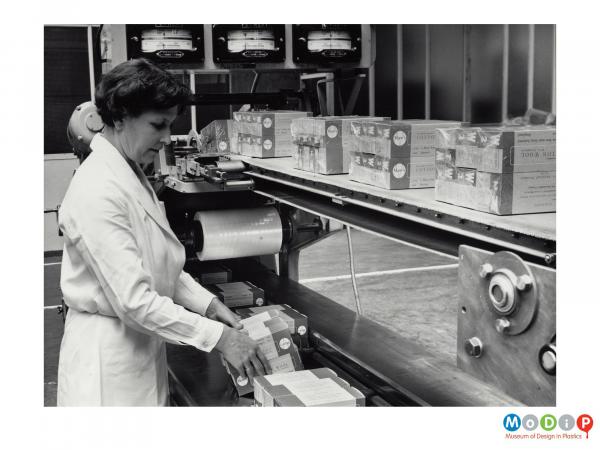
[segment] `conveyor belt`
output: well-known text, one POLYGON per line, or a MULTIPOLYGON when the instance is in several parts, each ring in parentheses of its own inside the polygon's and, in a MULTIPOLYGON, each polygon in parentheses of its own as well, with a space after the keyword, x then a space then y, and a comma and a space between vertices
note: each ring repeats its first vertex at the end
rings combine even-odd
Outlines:
MULTIPOLYGON (((309 327, 313 344, 331 349, 372 373, 378 378, 385 381, 404 398, 410 400, 411 404, 439 406, 521 406, 518 401, 469 375, 411 341, 401 337, 384 327, 364 317, 359 317, 352 311, 293 281, 279 277, 254 261, 246 260, 230 260, 223 262, 233 270, 235 279, 242 279, 250 281, 264 289, 268 300, 273 303, 286 303, 309 317, 309 327)), ((191 349, 176 349, 180 356, 169 354, 170 367, 199 404, 234 404, 230 384, 224 371, 215 355, 208 355, 204 364, 197 356, 198 352, 191 349), (190 361, 195 363, 194 367, 189 368, 190 361), (210 389, 214 389, 214 393, 205 393, 210 389), (218 367, 208 367, 211 362, 218 367)))
POLYGON ((320 195, 339 205, 352 205, 402 218, 420 224, 487 241, 508 249, 522 247, 532 249, 537 253, 536 257, 551 258, 548 264, 553 265, 556 248, 556 213, 551 213, 499 216, 439 202, 434 199, 434 189, 387 190, 352 181, 348 175, 322 175, 294 169, 292 158, 277 158, 263 159, 232 155, 232 158, 240 159, 249 165, 248 174, 252 176, 257 184, 257 191, 261 188, 261 180, 320 195))

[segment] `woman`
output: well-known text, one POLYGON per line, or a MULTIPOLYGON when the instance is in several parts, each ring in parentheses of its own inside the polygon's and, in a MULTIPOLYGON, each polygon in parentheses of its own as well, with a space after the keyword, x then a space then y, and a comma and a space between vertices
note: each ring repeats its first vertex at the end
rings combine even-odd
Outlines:
POLYGON ((79 168, 73 178, 60 209, 59 224, 65 238, 60 286, 69 309, 60 350, 57 405, 168 405, 168 385, 165 342, 190 345, 209 353, 214 347, 235 367, 248 376, 264 374, 267 362, 254 341, 238 331, 241 327, 235 315, 213 295, 182 270, 185 260, 184 248, 170 228, 163 210, 140 166, 152 161, 162 145, 170 143, 170 126, 182 109, 190 92, 167 72, 143 59, 122 63, 104 76, 96 90, 96 105, 105 125, 103 132, 95 136, 90 145, 92 152, 79 168))

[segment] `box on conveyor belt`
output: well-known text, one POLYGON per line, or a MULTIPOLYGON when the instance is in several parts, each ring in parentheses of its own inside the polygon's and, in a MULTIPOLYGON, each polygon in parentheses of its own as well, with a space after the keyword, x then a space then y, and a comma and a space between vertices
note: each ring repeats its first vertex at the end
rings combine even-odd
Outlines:
POLYGON ((204 286, 209 290, 219 297, 219 298, 224 304, 230 308, 235 308, 245 306, 262 306, 265 302, 265 298, 264 291, 250 282, 246 281, 242 282, 236 282, 220 283, 204 286))
POLYGON ((327 116, 325 117, 313 117, 294 119, 291 125, 291 132, 294 144, 296 144, 295 153, 295 168, 322 174, 335 174, 348 173, 350 157, 350 151, 357 151, 357 141, 351 131, 351 122, 359 119, 368 120, 372 122, 385 120, 390 118, 378 117, 344 116, 327 116))
POLYGON ((378 155, 359 152, 351 152, 351 157, 349 175, 350 179, 359 182, 387 189, 398 189, 421 188, 433 187, 435 182, 435 163, 428 158, 388 158, 378 155))
POLYGON ((499 215, 551 212, 556 211, 556 172, 516 172, 503 174, 484 172, 469 168, 452 167, 448 166, 444 169, 438 169, 438 175, 435 186, 435 200, 499 215))
POLYGON ((430 158, 432 165, 434 162, 435 150, 437 142, 436 129, 441 128, 453 128, 460 127, 461 122, 453 121, 414 119, 416 120, 401 120, 374 122, 367 120, 351 120, 351 131, 356 140, 357 151, 364 153, 373 154, 386 158, 398 158, 411 159, 430 158))
MULTIPOLYGON (((280 317, 273 317, 266 320, 259 314, 246 319, 241 320, 243 327, 241 331, 257 342, 258 346, 268 361, 273 374, 291 372, 303 369, 303 365, 296 347, 292 342, 292 338, 287 325, 280 317)), ((226 361, 225 362, 226 368, 232 379, 239 395, 245 395, 254 391, 253 386, 248 378, 241 376, 237 370, 226 361)))
POLYGON ((266 406, 264 407, 274 406, 274 402, 276 398, 282 395, 290 395, 289 391, 286 387, 287 384, 318 380, 325 378, 337 378, 337 374, 332 370, 328 368, 315 368, 317 369, 301 370, 292 372, 267 375, 254 378, 254 398, 256 406, 266 406))
POLYGON ((277 304, 258 307, 242 308, 236 310, 236 313, 244 319, 263 313, 267 313, 269 318, 272 317, 280 317, 285 321, 291 334, 294 335, 305 336, 308 330, 308 318, 286 304, 281 305, 277 304))
POLYGON ((264 158, 269 157, 276 157, 291 156, 293 148, 291 132, 291 123, 294 118, 307 117, 312 114, 302 111, 272 110, 274 111, 262 111, 234 112, 233 116, 238 125, 238 150, 242 155, 258 157, 264 158))
POLYGON ((473 168, 483 172, 496 173, 529 172, 543 172, 556 171, 556 130, 554 126, 537 126, 507 127, 470 127, 443 129, 437 129, 437 149, 455 150, 447 156, 451 165, 458 167, 473 168))
POLYGON ((551 212, 556 210, 556 171, 555 157, 556 149, 555 126, 527 126, 525 127, 468 127, 438 130, 438 147, 436 151, 436 173, 435 196, 436 200, 499 215, 551 212))
POLYGON ((214 153, 229 154, 231 151, 231 144, 232 140, 237 145, 237 136, 235 122, 232 120, 214 120, 201 130, 199 134, 202 140, 202 145, 205 152, 210 153, 214 153))
POLYGON ((184 269, 194 277, 196 281, 203 285, 212 284, 227 283, 231 281, 232 277, 232 273, 230 269, 218 263, 210 261, 200 261, 194 260, 192 261, 188 261, 184 269))
POLYGON ((363 394, 343 380, 337 377, 335 378, 323 378, 316 380, 294 383, 290 383, 285 386, 289 394, 287 395, 279 395, 274 401, 274 407, 306 407, 317 406, 321 407, 346 406, 365 406, 366 400, 363 394))

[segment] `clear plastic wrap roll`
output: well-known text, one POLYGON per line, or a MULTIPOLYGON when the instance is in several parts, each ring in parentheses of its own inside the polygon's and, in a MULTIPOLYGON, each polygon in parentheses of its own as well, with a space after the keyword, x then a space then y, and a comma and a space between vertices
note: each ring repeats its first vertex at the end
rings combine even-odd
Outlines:
POLYGON ((194 217, 195 221, 199 222, 202 229, 203 244, 197 253, 198 260, 212 260, 263 255, 278 253, 281 247, 283 235, 281 219, 276 209, 272 207, 262 208, 209 211, 197 212, 194 217))

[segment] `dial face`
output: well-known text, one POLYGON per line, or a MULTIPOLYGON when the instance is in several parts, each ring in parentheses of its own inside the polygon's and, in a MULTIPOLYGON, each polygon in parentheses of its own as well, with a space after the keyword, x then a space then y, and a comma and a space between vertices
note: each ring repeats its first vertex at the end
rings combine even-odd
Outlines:
POLYGON ((193 45, 192 34, 190 30, 175 28, 171 29, 167 28, 161 28, 157 29, 146 29, 141 32, 141 51, 145 53, 150 53, 162 50, 185 50, 189 51, 193 50, 193 45))
POLYGON ((253 51, 272 51, 276 50, 276 46, 274 32, 271 30, 233 30, 227 32, 227 50, 231 53, 239 53, 250 50, 253 51))

